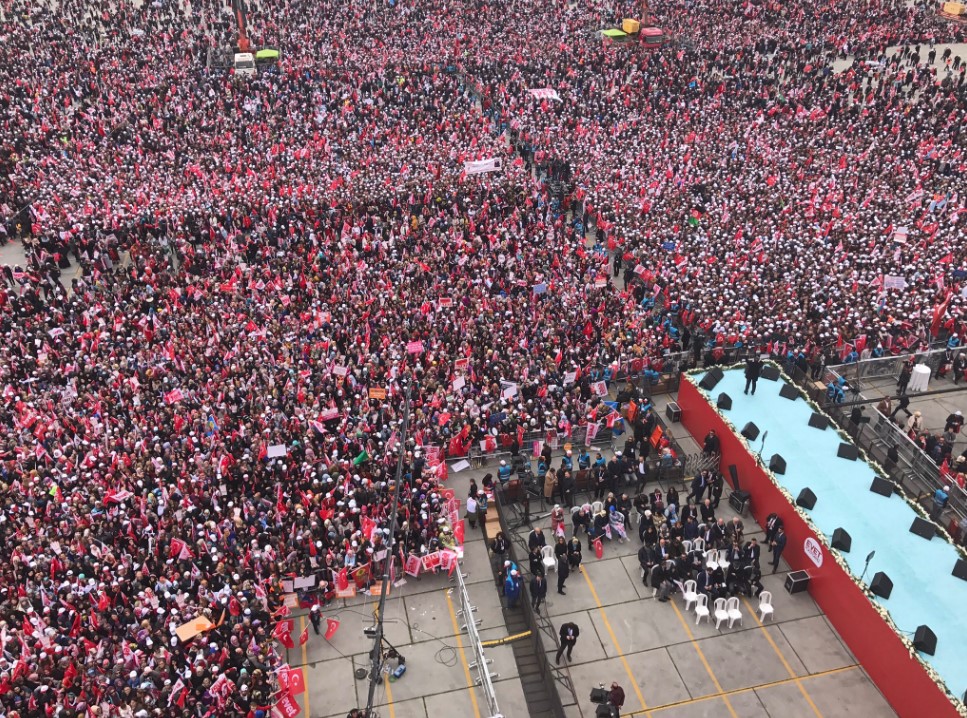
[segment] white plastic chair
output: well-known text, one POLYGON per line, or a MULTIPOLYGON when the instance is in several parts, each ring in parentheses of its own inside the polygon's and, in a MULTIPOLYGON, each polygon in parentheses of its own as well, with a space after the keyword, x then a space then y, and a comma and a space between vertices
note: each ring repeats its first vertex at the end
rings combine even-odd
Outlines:
POLYGON ((572 520, 575 515, 580 511, 580 507, 578 506, 573 506, 570 511, 571 512, 572 520))
POLYGON ((716 629, 720 630, 721 624, 729 619, 729 615, 726 609, 726 598, 718 598, 714 600, 713 611, 716 624, 716 629))
POLYGON ((704 553, 705 549, 705 543, 703 538, 697 538, 692 541, 692 550, 699 551, 704 553))
POLYGON ((718 555, 717 563, 719 568, 723 570, 727 574, 731 563, 728 560, 728 551, 724 550, 719 550, 718 555))
POLYGON ((693 603, 697 604, 699 597, 696 589, 698 583, 694 580, 686 580, 684 584, 683 598, 685 602, 685 610, 688 611, 693 603))
POLYGON ((643 518, 643 513, 636 508, 634 518, 634 526, 640 526, 641 522, 643 518))
POLYGON ((604 506, 603 501, 594 501, 591 505, 592 514, 596 516, 599 513, 603 510, 604 506))
POLYGON ((774 616, 774 608, 772 604, 772 594, 768 591, 762 591, 759 597, 759 606, 758 610, 761 615, 763 622, 767 616, 774 616))
POLYGON ((703 617, 709 619, 710 614, 708 606, 708 596, 705 594, 698 594, 695 610, 696 614, 696 624, 697 626, 703 617))
POLYGON ((731 629, 736 621, 738 621, 739 625, 743 625, 743 617, 739 605, 739 601, 738 597, 730 597, 726 603, 726 609, 729 620, 729 628, 731 629))
POLYGON ((706 565, 709 570, 714 571, 719 565, 719 552, 715 549, 709 549, 705 554, 706 565))
POLYGON ((549 546, 545 546, 541 548, 542 563, 546 571, 556 571, 557 560, 556 560, 553 547, 549 546))
POLYGON ((690 540, 683 540, 683 544, 684 550, 686 554, 690 553, 692 549, 692 541, 690 540))

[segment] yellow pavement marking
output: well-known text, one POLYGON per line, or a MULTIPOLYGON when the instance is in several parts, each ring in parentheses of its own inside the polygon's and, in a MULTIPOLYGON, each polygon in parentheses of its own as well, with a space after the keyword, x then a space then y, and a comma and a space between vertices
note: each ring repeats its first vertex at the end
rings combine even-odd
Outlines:
POLYGON ((695 638, 688 623, 685 619, 674 600, 669 601, 676 614, 686 632, 688 638, 698 655, 717 691, 722 698, 732 718, 738 718, 738 717, 728 697, 728 693, 724 692, 707 659, 695 638))
MULTIPOLYGON (((647 712, 649 714, 673 708, 746 693, 758 690, 794 683, 797 679, 793 678, 787 678, 767 683, 694 698, 674 702, 650 708, 647 712)), ((806 680, 844 672, 859 668, 858 663, 848 666, 842 667, 804 676, 797 680, 806 680)), ((630 714, 629 718, 646 715, 645 711, 630 714)))
POLYGON ((384 677, 383 685, 386 687, 387 705, 389 714, 389 718, 395 718, 395 708, 394 706, 391 688, 391 683, 388 675, 384 677))
POLYGON ((803 685, 800 677, 798 677, 771 636, 766 629, 749 600, 743 596, 742 601, 758 625, 759 629, 766 638, 788 673, 795 682, 803 696, 813 711, 817 718, 823 718, 823 715, 803 685))
MULTIPOLYGON (((481 715, 477 700, 475 689, 475 683, 472 678, 462 641, 462 635, 449 591, 446 591, 446 597, 447 605, 451 618, 453 629, 455 634, 458 651, 463 667, 472 703, 474 714, 477 718, 481 718, 481 715)), ((473 616, 465 616, 466 620, 473 620, 473 616)))
POLYGON ((608 618, 602 603, 590 578, 588 569, 586 568, 581 572, 584 577, 600 613, 604 626, 610 637, 629 678, 630 682, 641 705, 645 715, 649 715, 649 709, 641 690, 626 658, 608 618))
MULTIPOLYGON (((309 699, 309 684, 307 672, 307 642, 301 646, 302 660, 301 670, 303 675, 303 681, 305 685, 305 690, 303 695, 304 701, 304 710, 307 718, 311 718, 311 713, 309 699)), ((300 636, 306 628, 306 618, 304 614, 300 618, 300 636)))

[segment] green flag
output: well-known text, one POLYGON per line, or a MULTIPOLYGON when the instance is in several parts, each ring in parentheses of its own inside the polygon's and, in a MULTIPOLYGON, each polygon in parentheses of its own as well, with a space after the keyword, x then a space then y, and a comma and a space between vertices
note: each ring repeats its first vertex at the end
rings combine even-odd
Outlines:
POLYGON ((353 463, 354 466, 358 466, 370 458, 368 454, 365 449, 358 455, 358 456, 354 458, 353 463))

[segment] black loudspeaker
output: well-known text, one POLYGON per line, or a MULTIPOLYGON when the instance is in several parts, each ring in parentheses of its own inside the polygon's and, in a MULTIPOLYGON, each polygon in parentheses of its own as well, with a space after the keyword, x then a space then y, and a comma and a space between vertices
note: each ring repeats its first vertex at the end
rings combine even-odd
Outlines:
POLYGON ((915 632, 913 643, 915 650, 930 655, 935 654, 937 640, 936 636, 930 628, 926 625, 920 625, 915 632))
POLYGON ((837 453, 838 457, 853 461, 856 461, 858 457, 858 450, 855 445, 844 443, 840 443, 837 453))
POLYGON ((810 579, 809 574, 805 571, 794 571, 787 574, 784 586, 787 591, 791 594, 802 592, 807 590, 809 585, 810 579))
POLYGON ((591 702, 598 704, 603 704, 608 702, 609 698, 609 694, 607 690, 603 688, 593 688, 591 691, 590 698, 591 702))
POLYGON ((741 431, 741 435, 746 438, 750 441, 754 441, 758 436, 760 432, 759 428, 752 422, 748 422, 741 431))
POLYGON ((780 474, 784 474, 786 470, 786 461, 778 454, 774 454, 769 461, 769 468, 773 473, 780 474))
POLYGON ((682 413, 681 409, 676 402, 669 402, 666 408, 666 416, 671 422, 675 423, 680 422, 682 413))
POLYGON ((732 483, 733 488, 736 492, 740 490, 739 479, 737 470, 737 466, 734 464, 728 465, 728 470, 732 483))
POLYGON ((717 407, 721 410, 730 410, 732 407, 732 401, 728 394, 724 393, 720 393, 718 397, 717 402, 717 407))
POLYGON ((918 517, 914 519, 909 531, 927 540, 931 540, 935 534, 935 527, 933 523, 918 517))
POLYGON ((796 500, 796 505, 811 511, 816 503, 817 499, 814 493, 807 487, 801 491, 796 500))
POLYGON ((764 364, 760 372, 760 378, 763 379, 773 381, 778 381, 780 377, 780 372, 778 368, 769 364, 764 364))
POLYGON ((963 580, 967 581, 967 562, 963 559, 958 559, 956 563, 952 572, 952 575, 963 580))
POLYGON ((841 528, 838 528, 834 530, 831 541, 832 548, 845 552, 850 552, 851 546, 851 537, 845 529, 841 528))
POLYGON ((885 573, 881 572, 877 572, 873 577, 868 587, 872 593, 885 599, 888 599, 892 593, 893 583, 885 573))
POLYGON ((873 481, 870 487, 870 491, 885 497, 891 497, 893 493, 893 484, 889 481, 880 477, 874 477, 873 481))
POLYGON ((817 429, 824 430, 829 426, 829 420, 824 416, 814 412, 811 416, 808 423, 809 426, 817 429))
POLYGON ((724 376, 722 371, 719 367, 715 367, 707 372, 699 384, 699 387, 707 391, 711 391, 724 376))
POLYGON ((787 399, 794 401, 800 397, 799 391, 792 386, 788 384, 783 384, 780 391, 780 396, 787 399))

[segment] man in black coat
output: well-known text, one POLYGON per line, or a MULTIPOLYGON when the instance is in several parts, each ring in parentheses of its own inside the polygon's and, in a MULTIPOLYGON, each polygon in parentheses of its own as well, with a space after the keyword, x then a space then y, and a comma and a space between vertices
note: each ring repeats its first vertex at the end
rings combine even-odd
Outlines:
POLYGON ((783 520, 779 517, 777 513, 770 513, 767 517, 765 525, 765 542, 771 552, 772 541, 778 531, 783 525, 783 520))
POLYGON ((541 603, 545 601, 547 593, 547 582, 543 575, 537 574, 531 579, 530 586, 531 603, 532 607, 535 611, 539 611, 541 603))
POLYGON ((578 626, 572 622, 566 622, 561 625, 559 630, 560 646, 556 654, 555 663, 559 665, 562 656, 566 649, 566 659, 570 661, 573 648, 579 636, 580 631, 578 626))
POLYGON ((557 593, 561 595, 566 595, 565 589, 565 583, 569 575, 570 569, 566 554, 562 554, 558 556, 557 565, 557 593))
POLYGON ((638 554, 639 564, 643 571, 642 580, 644 585, 648 585, 648 577, 651 571, 657 562, 657 555, 653 546, 645 544, 639 549, 638 554))
POLYGON ((773 555, 773 559, 772 564, 773 568, 772 572, 774 575, 777 571, 781 556, 782 553, 786 545, 786 535, 781 525, 771 543, 773 555))
POLYGON ((744 394, 749 394, 751 386, 751 394, 754 395, 756 390, 756 386, 763 364, 762 359, 757 356, 746 359, 745 372, 745 377, 746 381, 744 394))

